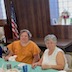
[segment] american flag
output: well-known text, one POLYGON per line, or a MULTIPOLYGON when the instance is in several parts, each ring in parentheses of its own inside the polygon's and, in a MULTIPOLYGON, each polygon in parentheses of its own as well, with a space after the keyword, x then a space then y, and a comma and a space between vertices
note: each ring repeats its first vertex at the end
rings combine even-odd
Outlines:
POLYGON ((16 17, 14 7, 12 1, 11 2, 11 23, 13 36, 14 39, 18 39, 19 37, 18 32, 19 34, 18 29, 16 22, 16 17))

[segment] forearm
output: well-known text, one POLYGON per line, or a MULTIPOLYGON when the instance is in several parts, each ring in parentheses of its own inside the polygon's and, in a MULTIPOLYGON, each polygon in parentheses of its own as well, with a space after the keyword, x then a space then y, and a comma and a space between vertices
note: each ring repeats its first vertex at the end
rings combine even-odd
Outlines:
POLYGON ((64 69, 64 66, 62 65, 51 65, 49 66, 53 69, 62 70, 64 69))
POLYGON ((32 63, 35 63, 39 61, 39 58, 35 59, 37 58, 34 58, 32 63))
POLYGON ((13 53, 11 52, 3 58, 6 60, 8 60, 11 55, 12 57, 13 53))
POLYGON ((13 54, 14 53, 10 51, 8 55, 6 56, 12 56, 13 54))
POLYGON ((64 69, 64 66, 62 65, 48 65, 44 64, 40 66, 43 68, 41 69, 51 69, 62 70, 64 69))
POLYGON ((64 69, 64 67, 60 65, 42 65, 42 67, 41 65, 42 69, 51 69, 62 70, 64 69))
POLYGON ((32 63, 38 62, 40 60, 40 56, 38 55, 34 55, 33 62, 32 63))

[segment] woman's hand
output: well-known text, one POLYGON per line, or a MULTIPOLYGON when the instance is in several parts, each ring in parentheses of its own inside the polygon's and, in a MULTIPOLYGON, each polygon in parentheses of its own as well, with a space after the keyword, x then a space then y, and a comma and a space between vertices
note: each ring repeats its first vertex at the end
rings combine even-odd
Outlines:
POLYGON ((6 56, 4 58, 7 62, 10 56, 6 56))
POLYGON ((32 68, 34 68, 39 64, 37 63, 33 63, 32 66, 32 68))
POLYGON ((42 64, 39 62, 34 63, 32 64, 32 68, 36 68, 34 67, 39 66, 42 64))
POLYGON ((51 65, 47 65, 45 64, 41 66, 43 70, 44 69, 50 69, 51 67, 51 65))

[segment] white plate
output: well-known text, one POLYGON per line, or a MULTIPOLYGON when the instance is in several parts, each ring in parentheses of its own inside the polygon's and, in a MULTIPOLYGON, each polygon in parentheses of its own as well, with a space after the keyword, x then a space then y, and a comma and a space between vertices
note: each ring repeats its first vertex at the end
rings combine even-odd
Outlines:
POLYGON ((10 69, 5 72, 21 72, 17 69, 10 69))

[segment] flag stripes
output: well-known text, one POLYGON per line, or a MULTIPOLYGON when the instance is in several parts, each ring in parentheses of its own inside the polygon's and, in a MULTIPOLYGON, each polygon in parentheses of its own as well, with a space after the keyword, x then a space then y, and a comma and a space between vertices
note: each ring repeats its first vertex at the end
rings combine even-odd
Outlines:
POLYGON ((14 7, 12 1, 11 2, 11 23, 13 36, 14 39, 18 39, 19 37, 18 32, 19 34, 16 22, 16 17, 14 7))
POLYGON ((15 39, 18 39, 19 37, 18 33, 17 26, 13 19, 11 19, 12 31, 15 39))

